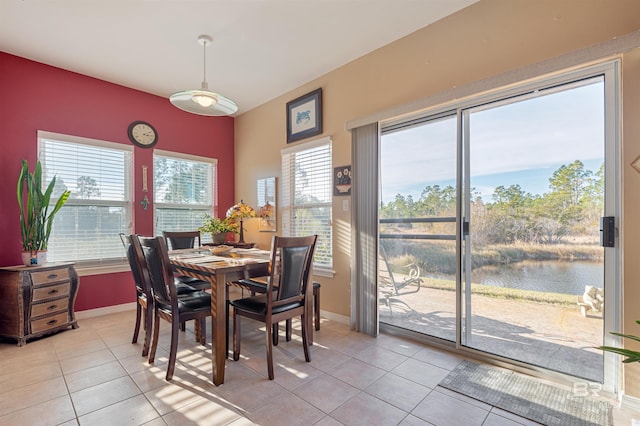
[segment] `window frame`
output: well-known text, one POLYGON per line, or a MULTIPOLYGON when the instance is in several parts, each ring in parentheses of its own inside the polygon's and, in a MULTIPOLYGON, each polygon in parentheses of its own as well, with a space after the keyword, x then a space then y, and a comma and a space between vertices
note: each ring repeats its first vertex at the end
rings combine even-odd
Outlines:
MULTIPOLYGON (((329 212, 328 224, 327 228, 328 234, 328 262, 320 263, 314 259, 313 271, 314 275, 329 277, 333 277, 335 273, 333 269, 334 264, 333 259, 333 194, 332 190, 333 184, 333 172, 332 141, 331 137, 325 137, 314 140, 301 144, 281 149, 282 184, 282 208, 281 212, 282 216, 282 236, 293 236, 293 225, 294 211, 299 210, 305 210, 317 208, 327 208, 329 212), (329 151, 329 162, 326 166, 328 199, 326 202, 322 202, 295 204, 295 176, 290 173, 291 169, 294 167, 291 162, 296 153, 301 153, 324 146, 328 147, 329 151)), ((322 243, 321 240, 322 236, 319 232, 319 239, 318 243, 322 243)), ((318 252, 317 248, 318 244, 316 246, 316 257, 318 252)))
MULTIPOLYGON (((128 222, 127 228, 120 231, 131 234, 133 228, 134 202, 133 174, 132 169, 134 161, 133 155, 134 151, 133 147, 118 143, 84 137, 37 130, 37 140, 38 158, 43 165, 43 175, 46 171, 48 162, 44 146, 47 142, 82 145, 83 146, 117 151, 123 154, 124 168, 123 184, 124 194, 124 200, 95 200, 74 198, 70 197, 60 211, 73 206, 115 207, 125 209, 125 218, 128 222)), ((80 276, 125 271, 129 268, 123 251, 118 256, 84 260, 75 258, 63 259, 55 259, 56 262, 73 262, 80 276)), ((54 175, 59 175, 54 170, 54 175)), ((55 219, 60 219, 58 214, 55 219)), ((49 183, 43 181, 43 185, 49 183)), ((45 174, 43 178, 47 180, 45 174)))
MULTIPOLYGON (((153 149, 153 213, 154 235, 162 235, 162 231, 179 231, 196 230, 194 229, 159 229, 158 224, 158 210, 165 208, 170 209, 187 210, 194 208, 206 207, 210 216, 217 217, 218 213, 218 159, 163 150, 157 150, 153 149), (211 166, 211 173, 207 178, 210 184, 211 198, 211 204, 203 204, 165 203, 156 201, 157 190, 156 185, 157 184, 155 162, 157 157, 165 158, 176 161, 194 162, 207 164, 211 166)), ((207 234, 201 237, 201 242, 211 242, 211 236, 207 234)))

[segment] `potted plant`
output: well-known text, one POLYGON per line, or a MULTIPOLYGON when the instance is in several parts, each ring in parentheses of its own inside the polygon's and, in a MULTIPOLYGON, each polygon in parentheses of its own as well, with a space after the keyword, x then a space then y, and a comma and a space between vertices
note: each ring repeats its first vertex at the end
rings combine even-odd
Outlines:
POLYGON ((53 206, 49 205, 56 181, 56 176, 52 179, 44 192, 42 190, 42 169, 40 161, 37 161, 33 172, 29 172, 29 166, 27 160, 22 160, 22 166, 17 185, 17 199, 20 210, 20 221, 23 250, 22 256, 23 262, 26 266, 34 266, 46 263, 46 252, 49 238, 51 233, 54 216, 66 202, 71 192, 67 189, 62 193, 53 206))
MULTIPOLYGON (((599 346, 598 349, 609 352, 615 353, 627 357, 621 362, 625 363, 640 362, 640 352, 628 349, 610 346, 599 346)), ((611 334, 632 340, 640 342, 640 337, 634 335, 618 333, 619 332, 611 332, 611 334)), ((637 320, 636 323, 640 325, 640 320, 637 320)))
POLYGON ((203 233, 210 233, 214 244, 223 244, 226 240, 227 233, 232 232, 237 233, 239 228, 237 224, 228 218, 222 219, 205 214, 203 225, 198 229, 203 233))

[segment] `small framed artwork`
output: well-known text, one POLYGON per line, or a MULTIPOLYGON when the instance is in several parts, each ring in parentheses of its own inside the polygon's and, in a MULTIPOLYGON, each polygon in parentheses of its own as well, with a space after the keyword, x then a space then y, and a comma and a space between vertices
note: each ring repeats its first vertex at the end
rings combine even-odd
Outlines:
POLYGON ((295 99, 286 104, 287 124, 287 143, 291 143, 306 138, 317 135, 322 133, 322 89, 320 88, 295 99))
POLYGON ((351 188, 352 184, 351 179, 351 165, 346 166, 336 167, 335 166, 333 180, 334 178, 334 196, 351 195, 351 188))
POLYGON ((258 226, 258 230, 261 232, 276 232, 277 228, 276 201, 276 177, 267 177, 269 178, 257 179, 257 194, 258 208, 257 215, 259 219, 258 226))

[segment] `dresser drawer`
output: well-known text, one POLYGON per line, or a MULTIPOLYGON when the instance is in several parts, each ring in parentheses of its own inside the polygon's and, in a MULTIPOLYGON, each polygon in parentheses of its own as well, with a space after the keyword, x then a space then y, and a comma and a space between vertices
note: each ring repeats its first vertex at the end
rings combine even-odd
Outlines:
POLYGON ((32 304, 42 300, 50 299, 55 297, 68 296, 70 289, 70 282, 66 282, 60 284, 44 287, 33 288, 33 293, 32 304))
POLYGON ((68 268, 59 268, 61 269, 56 269, 44 271, 35 271, 30 273, 31 279, 33 286, 37 286, 50 284, 59 282, 64 281, 69 281, 70 277, 68 268))
POLYGON ((43 303, 33 304, 31 307, 31 318, 35 318, 44 315, 50 314, 55 312, 64 311, 68 310, 69 301, 68 296, 64 298, 58 299, 50 301, 43 303))
POLYGON ((62 312, 57 314, 56 314, 31 321, 31 334, 37 333, 63 325, 69 322, 68 312, 62 312))

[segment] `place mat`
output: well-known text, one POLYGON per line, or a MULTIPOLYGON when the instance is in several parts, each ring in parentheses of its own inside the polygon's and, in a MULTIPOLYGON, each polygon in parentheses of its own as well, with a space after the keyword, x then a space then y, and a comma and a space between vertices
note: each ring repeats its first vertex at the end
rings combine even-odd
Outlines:
POLYGON ((589 426, 593 425, 606 426, 612 425, 611 416, 611 406, 608 402, 596 400, 585 396, 577 396, 572 391, 544 383, 508 369, 486 365, 481 365, 464 360, 439 383, 440 386, 545 425, 556 426, 589 426))

